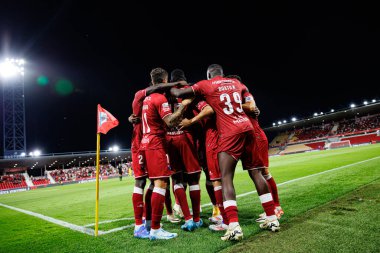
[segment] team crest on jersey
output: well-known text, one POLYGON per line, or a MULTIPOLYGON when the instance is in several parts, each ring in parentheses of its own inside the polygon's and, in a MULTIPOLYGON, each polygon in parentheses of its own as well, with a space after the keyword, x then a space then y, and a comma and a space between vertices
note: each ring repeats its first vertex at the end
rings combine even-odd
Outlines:
POLYGON ((164 112, 165 110, 165 112, 170 110, 170 106, 169 106, 168 102, 166 102, 162 104, 162 108, 164 112))
POLYGON ((99 127, 104 123, 107 121, 107 114, 103 112, 100 112, 99 115, 99 127))

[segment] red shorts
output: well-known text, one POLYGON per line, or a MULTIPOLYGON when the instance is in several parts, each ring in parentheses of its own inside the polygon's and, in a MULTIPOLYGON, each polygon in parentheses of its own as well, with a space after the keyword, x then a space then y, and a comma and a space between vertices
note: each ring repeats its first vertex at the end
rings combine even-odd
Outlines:
POLYGON ((169 159, 166 149, 153 149, 151 150, 144 150, 140 151, 140 155, 141 154, 144 161, 144 164, 150 179, 165 178, 169 177, 173 174, 170 168, 169 159))
POLYGON ((201 171, 201 167, 200 167, 195 147, 193 146, 191 142, 188 138, 186 134, 180 135, 167 135, 166 139, 167 141, 170 160, 170 164, 173 171, 173 173, 183 172, 188 174, 197 173, 201 171))
POLYGON ((252 141, 252 145, 247 145, 248 148, 242 157, 242 162, 243 168, 244 170, 248 170, 266 168, 269 166, 268 151, 268 142, 267 138, 262 138, 262 136, 258 136, 254 134, 252 134, 252 138, 250 140, 252 141))
POLYGON ((147 173, 144 167, 143 161, 143 157, 137 149, 137 151, 133 150, 132 151, 132 166, 134 173, 135 180, 136 179, 142 178, 147 176, 147 173))
POLYGON ((267 168, 269 167, 269 163, 268 144, 268 140, 266 139, 262 140, 258 140, 256 139, 254 143, 254 149, 253 154, 254 158, 254 168, 267 168))
POLYGON ((252 131, 248 131, 246 132, 238 133, 238 134, 218 139, 218 152, 225 152, 231 156, 236 160, 238 161, 246 150, 247 149, 247 145, 252 145, 252 131))
POLYGON ((221 174, 218 161, 218 154, 216 150, 207 150, 206 154, 207 158, 207 166, 210 179, 211 180, 217 180, 221 179, 221 174))

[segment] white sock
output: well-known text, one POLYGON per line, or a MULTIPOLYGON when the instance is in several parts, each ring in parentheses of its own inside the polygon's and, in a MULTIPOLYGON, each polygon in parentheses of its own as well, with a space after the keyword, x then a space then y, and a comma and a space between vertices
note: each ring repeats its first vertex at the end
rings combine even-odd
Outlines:
POLYGON ((230 222, 229 225, 229 229, 233 229, 237 227, 239 224, 239 222, 230 222))
POLYGON ((135 225, 135 230, 137 230, 141 228, 141 227, 145 225, 143 224, 139 225, 135 225))

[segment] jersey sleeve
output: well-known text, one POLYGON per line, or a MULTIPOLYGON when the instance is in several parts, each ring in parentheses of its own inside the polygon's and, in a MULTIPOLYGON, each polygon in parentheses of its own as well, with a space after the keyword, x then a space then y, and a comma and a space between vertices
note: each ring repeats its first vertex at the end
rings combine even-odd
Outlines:
POLYGON ((200 100, 202 101, 198 101, 195 105, 195 107, 199 112, 201 111, 208 105, 207 102, 204 101, 204 100, 200 100))
POLYGON ((247 87, 243 84, 242 95, 244 99, 244 103, 250 102, 254 100, 253 96, 249 91, 247 87))
POLYGON ((201 81, 197 83, 190 87, 192 88, 195 95, 205 95, 207 89, 206 88, 206 83, 202 81, 201 81))
POLYGON ((171 114, 172 114, 172 111, 170 106, 165 96, 162 95, 158 97, 157 100, 155 104, 158 110, 158 112, 160 116, 162 119, 171 114))
POLYGON ((132 103, 132 107, 133 113, 134 115, 138 115, 139 113, 140 108, 138 107, 141 107, 144 99, 145 99, 146 95, 146 89, 144 89, 136 92, 134 99, 132 103))

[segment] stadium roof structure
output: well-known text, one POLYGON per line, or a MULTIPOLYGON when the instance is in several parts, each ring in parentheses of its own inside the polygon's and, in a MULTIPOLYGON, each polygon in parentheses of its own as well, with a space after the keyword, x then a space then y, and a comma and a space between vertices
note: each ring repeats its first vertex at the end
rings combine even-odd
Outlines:
MULTIPOLYGON (((17 168, 36 169, 45 168, 48 170, 67 168, 82 166, 94 166, 96 159, 96 152, 77 152, 73 153, 68 153, 52 154, 35 157, 23 157, 7 159, 0 159, 0 170, 4 169, 17 168)), ((100 164, 119 162, 124 161, 131 158, 131 154, 129 149, 127 150, 121 150, 116 152, 112 151, 100 151, 100 164)))
POLYGON ((380 102, 370 104, 342 110, 312 117, 298 120, 294 122, 286 123, 280 125, 269 127, 262 129, 268 132, 279 132, 288 130, 293 129, 299 127, 309 126, 315 124, 319 124, 325 122, 337 121, 344 119, 352 118, 356 116, 364 116, 368 114, 380 113, 380 102))

